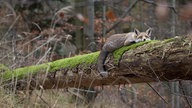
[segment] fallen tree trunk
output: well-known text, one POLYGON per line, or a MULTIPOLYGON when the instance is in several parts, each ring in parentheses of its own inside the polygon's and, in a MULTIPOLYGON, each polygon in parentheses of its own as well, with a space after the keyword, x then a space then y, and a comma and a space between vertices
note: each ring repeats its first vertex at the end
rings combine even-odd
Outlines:
POLYGON ((106 67, 110 74, 109 77, 105 78, 100 77, 97 70, 97 66, 96 62, 98 57, 99 52, 89 54, 60 60, 56 61, 35 66, 26 67, 13 70, 14 71, 5 70, 2 75, 3 80, 3 84, 11 82, 17 83, 18 89, 52 89, 68 87, 88 87, 106 85, 110 85, 130 83, 142 83, 146 82, 178 80, 192 80, 192 56, 191 49, 192 51, 191 42, 187 39, 180 38, 176 38, 170 39, 163 41, 151 41, 134 44, 130 46, 123 47, 117 50, 107 58, 106 67))

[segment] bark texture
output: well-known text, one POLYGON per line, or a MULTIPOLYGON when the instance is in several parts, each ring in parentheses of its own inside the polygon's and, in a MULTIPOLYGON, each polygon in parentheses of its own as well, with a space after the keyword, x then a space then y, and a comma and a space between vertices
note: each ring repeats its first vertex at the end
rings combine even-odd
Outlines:
POLYGON ((150 42, 134 49, 129 50, 124 53, 118 63, 114 63, 114 59, 112 54, 108 57, 106 63, 106 67, 111 76, 103 78, 98 75, 97 68, 97 64, 85 65, 81 65, 81 64, 74 68, 70 69, 61 69, 57 71, 51 73, 43 74, 38 74, 34 77, 30 77, 34 80, 28 79, 30 81, 26 81, 26 79, 17 81, 17 85, 22 89, 25 89, 27 84, 31 85, 26 89, 30 89, 34 88, 39 89, 48 89, 70 87, 86 87, 106 85, 110 85, 130 83, 137 83, 165 81, 182 80, 192 80, 192 52, 191 41, 183 38, 178 37, 176 38, 163 41, 150 42), (29 83, 24 84, 24 82, 28 82, 32 82, 29 84, 29 83), (22 86, 22 84, 25 85, 24 88, 22 86))

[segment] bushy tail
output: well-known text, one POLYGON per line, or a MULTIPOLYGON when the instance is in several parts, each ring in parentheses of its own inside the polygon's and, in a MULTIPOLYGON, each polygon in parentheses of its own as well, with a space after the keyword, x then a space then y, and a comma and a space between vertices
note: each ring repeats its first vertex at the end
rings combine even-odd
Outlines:
POLYGON ((98 66, 98 70, 101 75, 101 76, 106 77, 108 76, 108 72, 106 71, 105 70, 104 64, 106 59, 109 52, 104 50, 101 50, 98 60, 97 64, 98 66))

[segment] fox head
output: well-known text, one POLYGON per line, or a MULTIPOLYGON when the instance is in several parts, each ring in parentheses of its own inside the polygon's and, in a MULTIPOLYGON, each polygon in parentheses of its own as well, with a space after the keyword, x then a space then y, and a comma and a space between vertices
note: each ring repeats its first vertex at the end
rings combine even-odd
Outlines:
POLYGON ((135 42, 139 42, 144 41, 151 40, 151 37, 152 29, 150 28, 144 32, 140 32, 138 29, 134 29, 134 32, 136 36, 134 37, 136 38, 135 42))

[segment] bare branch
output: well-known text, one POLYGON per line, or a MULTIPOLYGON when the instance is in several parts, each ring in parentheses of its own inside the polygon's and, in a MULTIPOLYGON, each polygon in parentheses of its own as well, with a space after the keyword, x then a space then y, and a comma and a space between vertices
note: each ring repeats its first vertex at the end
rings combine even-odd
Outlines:
MULTIPOLYGON (((153 5, 156 6, 159 4, 155 3, 155 1, 149 0, 140 0, 142 1, 153 5)), ((166 6, 171 9, 171 11, 172 9, 174 13, 177 14, 178 13, 175 8, 176 7, 174 7, 170 5, 166 6)))
POLYGON ((123 18, 127 16, 127 15, 133 8, 136 4, 137 4, 138 0, 135 0, 126 10, 123 14, 119 19, 119 20, 116 21, 114 25, 110 28, 106 30, 106 33, 108 33, 118 25, 120 24, 123 18))

